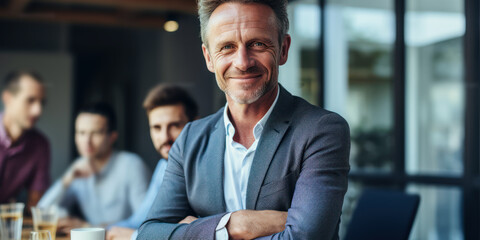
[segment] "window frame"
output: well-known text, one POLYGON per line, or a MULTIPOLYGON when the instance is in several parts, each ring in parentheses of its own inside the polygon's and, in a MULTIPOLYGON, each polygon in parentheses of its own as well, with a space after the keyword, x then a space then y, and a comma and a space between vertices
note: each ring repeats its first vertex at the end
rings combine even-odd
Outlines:
MULTIPOLYGON (((464 62, 465 111, 464 130, 465 134, 463 159, 464 167, 463 174, 455 177, 444 175, 407 174, 405 167, 406 159, 405 151, 406 129, 406 55, 405 28, 406 0, 394 0, 395 28, 396 35, 394 44, 393 75, 393 86, 394 127, 393 168, 391 173, 375 173, 353 172, 349 173, 349 180, 357 181, 370 186, 376 186, 383 187, 387 186, 405 190, 408 184, 417 184, 433 186, 457 186, 462 192, 463 216, 463 230, 465 239, 480 239, 480 191, 480 83, 480 49, 479 45, 480 39, 480 4, 478 0, 464 0, 464 10, 466 25, 464 40, 464 62)), ((318 67, 320 92, 318 99, 319 106, 324 106, 325 100, 325 27, 328 23, 325 17, 325 11, 328 0, 318 0, 318 4, 321 10, 319 48, 319 63, 318 67)))

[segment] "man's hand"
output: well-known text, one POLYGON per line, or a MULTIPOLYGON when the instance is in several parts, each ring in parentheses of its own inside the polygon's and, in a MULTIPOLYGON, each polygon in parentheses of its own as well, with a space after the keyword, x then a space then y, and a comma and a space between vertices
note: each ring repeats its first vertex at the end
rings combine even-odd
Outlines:
POLYGON ((187 217, 180 221, 179 224, 186 223, 184 224, 189 224, 194 221, 198 219, 197 217, 189 216, 187 216, 187 217))
POLYGON ((241 210, 232 213, 229 221, 227 224, 227 230, 231 239, 252 239, 264 236, 271 235, 283 231, 285 228, 286 221, 288 214, 287 212, 268 210, 261 211, 247 210, 241 210))
POLYGON ((118 227, 113 227, 107 232, 106 236, 106 240, 130 240, 135 230, 134 229, 118 227))
POLYGON ((68 188, 73 180, 77 178, 84 178, 88 177, 94 173, 94 170, 91 163, 88 159, 81 159, 77 161, 76 161, 65 174, 62 179, 63 185, 66 188, 68 188))
POLYGON ((66 234, 69 234, 71 229, 77 228, 88 227, 89 227, 89 224, 86 222, 78 218, 74 217, 68 217, 60 219, 59 218, 57 229, 58 232, 66 234))

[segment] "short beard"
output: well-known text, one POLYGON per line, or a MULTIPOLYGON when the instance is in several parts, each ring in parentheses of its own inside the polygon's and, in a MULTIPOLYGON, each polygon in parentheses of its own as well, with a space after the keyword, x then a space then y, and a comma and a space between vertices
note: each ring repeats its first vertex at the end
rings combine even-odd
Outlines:
MULTIPOLYGON (((257 101, 268 92, 274 88, 276 84, 277 81, 274 81, 275 76, 275 72, 271 79, 270 79, 257 89, 255 89, 253 93, 249 95, 245 95, 239 96, 232 92, 228 85, 223 89, 221 90, 226 94, 235 102, 241 104, 251 104, 257 101)), ((249 87, 251 86, 247 86, 247 88, 249 87)), ((245 90, 247 89, 242 89, 245 90)))
POLYGON ((255 102, 273 87, 270 87, 270 82, 267 82, 264 84, 259 88, 254 90, 254 92, 249 96, 238 96, 231 92, 229 88, 225 89, 225 93, 234 101, 237 103, 242 104, 251 104, 255 102))

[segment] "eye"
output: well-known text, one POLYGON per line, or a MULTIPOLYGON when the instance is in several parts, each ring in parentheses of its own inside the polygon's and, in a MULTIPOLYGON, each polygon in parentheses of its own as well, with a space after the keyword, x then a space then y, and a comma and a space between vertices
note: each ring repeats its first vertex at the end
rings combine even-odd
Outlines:
POLYGON ((261 42, 253 42, 251 45, 251 47, 256 48, 265 48, 267 45, 261 42))
POLYGON ((223 46, 221 50, 224 51, 224 50, 228 51, 233 49, 235 47, 231 44, 229 44, 224 46, 223 46))
POLYGON ((95 131, 94 130, 93 135, 97 136, 101 136, 105 134, 105 132, 103 131, 95 131))

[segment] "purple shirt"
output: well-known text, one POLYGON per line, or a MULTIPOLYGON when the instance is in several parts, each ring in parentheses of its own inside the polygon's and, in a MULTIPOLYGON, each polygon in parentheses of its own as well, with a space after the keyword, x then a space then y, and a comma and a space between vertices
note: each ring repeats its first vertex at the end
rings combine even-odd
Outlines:
POLYGON ((48 188, 49 184, 50 147, 48 141, 45 136, 35 129, 28 130, 22 135, 18 141, 13 144, 7 134, 3 121, 3 113, 0 113, 0 203, 8 202, 16 198, 19 193, 24 189, 43 192, 48 188))

